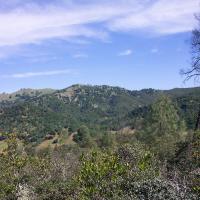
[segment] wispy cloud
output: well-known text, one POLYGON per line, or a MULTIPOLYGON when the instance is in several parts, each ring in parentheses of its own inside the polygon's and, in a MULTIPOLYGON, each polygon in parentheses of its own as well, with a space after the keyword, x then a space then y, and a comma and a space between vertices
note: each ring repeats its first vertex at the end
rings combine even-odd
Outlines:
POLYGON ((130 49, 126 49, 128 50, 123 51, 118 54, 118 56, 129 56, 134 52, 130 49))
POLYGON ((76 53, 78 54, 74 54, 73 57, 74 58, 88 58, 88 55, 84 53, 76 53))
POLYGON ((153 53, 154 54, 159 52, 159 49, 157 48, 153 48, 152 50, 151 48, 151 53, 153 53))
POLYGON ((105 1, 107 0, 95 1, 91 0, 83 1, 69 0, 71 1, 55 0, 44 1, 34 0, 8 0, 6 1, 0 0, 0 46, 15 45, 35 43, 40 43, 45 40, 55 39, 78 38, 95 38, 105 40, 109 35, 111 31, 123 31, 127 32, 137 30, 151 31, 152 33, 159 34, 171 34, 190 31, 195 26, 195 20, 193 16, 194 12, 199 12, 199 0, 175 0, 171 1, 167 0, 115 0, 105 1))
POLYGON ((0 77, 3 78, 28 78, 32 77, 45 76, 60 75, 67 74, 71 74, 72 71, 68 69, 66 70, 59 70, 49 71, 33 72, 19 73, 7 75, 1 75, 0 77))
POLYGON ((173 34, 190 31, 193 29, 196 24, 195 18, 193 14, 199 12, 200 4, 200 0, 185 0, 187 1, 179 0, 175 0, 171 1, 167 0, 159 0, 153 1, 149 0, 149 4, 144 5, 144 7, 136 12, 131 12, 121 17, 115 19, 109 23, 109 28, 114 31, 125 31, 142 30, 154 33, 155 34, 164 35, 169 34, 173 34))

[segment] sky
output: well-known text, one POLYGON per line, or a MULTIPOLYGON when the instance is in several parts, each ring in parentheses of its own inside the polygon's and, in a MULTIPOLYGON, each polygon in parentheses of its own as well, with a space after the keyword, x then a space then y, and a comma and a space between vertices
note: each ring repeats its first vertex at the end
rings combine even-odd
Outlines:
POLYGON ((165 89, 169 89, 177 87, 186 87, 199 86, 191 80, 191 81, 184 83, 184 78, 180 74, 181 69, 190 67, 191 59, 191 52, 190 48, 191 32, 198 24, 193 14, 200 12, 200 0, 104 0, 5 0, 0 0, 0 92, 12 92, 22 88, 53 88, 57 89, 64 88, 74 84, 108 85, 124 87, 132 90, 146 88, 165 89))

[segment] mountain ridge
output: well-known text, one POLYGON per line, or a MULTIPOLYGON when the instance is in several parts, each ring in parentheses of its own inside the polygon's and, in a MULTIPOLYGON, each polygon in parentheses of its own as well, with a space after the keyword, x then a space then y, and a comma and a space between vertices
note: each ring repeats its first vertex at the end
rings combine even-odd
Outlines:
POLYGON ((0 95, 6 95, 19 94, 23 92, 28 92, 26 93, 38 91, 41 92, 49 91, 49 92, 53 91, 52 92, 65 90, 76 87, 101 87, 114 88, 118 88, 123 90, 132 91, 139 91, 148 90, 165 91, 181 90, 185 90, 195 89, 199 89, 200 87, 196 86, 197 87, 177 87, 169 89, 162 89, 152 88, 134 89, 128 89, 124 87, 119 86, 105 85, 106 84, 100 85, 82 84, 73 84, 64 88, 59 89, 47 88, 42 88, 38 89, 32 88, 22 88, 13 92, 1 92, 0 95))
POLYGON ((78 84, 59 90, 27 90, 23 89, 18 93, 14 93, 11 99, 4 100, 0 100, 0 129, 4 132, 11 133, 15 131, 32 141, 36 141, 42 139, 48 134, 55 134, 65 128, 69 128, 73 131, 75 131, 82 125, 86 125, 91 129, 95 131, 102 129, 118 130, 128 125, 135 125, 136 118, 139 116, 145 117, 145 113, 149 111, 147 108, 159 98, 163 94, 171 97, 175 104, 176 104, 181 116, 186 120, 188 127, 192 128, 194 124, 194 115, 196 115, 196 106, 198 106, 200 98, 200 87, 190 88, 177 88, 170 90, 157 90, 153 89, 133 90, 127 90, 123 88, 104 85, 99 86, 83 85, 78 84), (192 106, 190 100, 193 99, 192 106))

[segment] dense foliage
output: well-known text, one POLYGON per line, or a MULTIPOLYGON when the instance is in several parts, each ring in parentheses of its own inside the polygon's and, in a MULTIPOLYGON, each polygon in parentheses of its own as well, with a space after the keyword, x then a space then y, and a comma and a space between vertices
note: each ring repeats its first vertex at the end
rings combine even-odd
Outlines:
POLYGON ((200 92, 200 88, 182 89, 177 89, 166 91, 162 91, 150 89, 135 91, 126 90, 122 88, 105 86, 93 86, 75 85, 66 89, 57 91, 49 90, 39 91, 25 90, 9 95, 1 95, 0 102, 0 132, 12 133, 14 132, 29 141, 40 141, 48 134, 54 135, 62 131, 63 128, 69 128, 70 132, 75 132, 81 125, 85 125, 89 128, 91 132, 99 132, 96 130, 118 130, 126 126, 132 126, 134 129, 140 126, 141 119, 146 117, 150 107, 148 107, 159 98, 161 94, 166 94, 171 97, 178 110, 178 114, 180 118, 185 120, 188 128, 192 129, 195 125, 195 120, 197 113, 197 108, 199 104, 200 92))
POLYGON ((171 164, 173 169, 168 168, 165 163, 153 154, 149 148, 139 142, 135 141, 131 144, 122 144, 119 140, 115 147, 103 149, 94 147, 92 148, 79 148, 76 146, 63 146, 52 150, 48 150, 47 154, 37 154, 31 155, 23 149, 19 149, 15 135, 11 135, 8 141, 8 147, 5 153, 0 156, 0 165, 1 169, 0 182, 0 199, 5 200, 12 200, 16 199, 21 200, 25 199, 40 200, 61 200, 70 199, 77 200, 82 199, 117 200, 115 199, 123 200, 127 199, 134 200, 140 200, 147 199, 152 200, 157 199, 164 200, 197 200, 200 194, 198 178, 191 177, 191 173, 185 173, 183 169, 186 169, 183 164, 180 170, 176 164, 171 164))
POLYGON ((69 199, 76 200, 126 200, 197 200, 200 196, 200 181, 199 177, 200 161, 200 132, 193 130, 197 115, 197 110, 200 94, 199 88, 187 89, 178 89, 167 91, 146 90, 138 91, 131 91, 105 86, 76 86, 64 90, 39 92, 21 94, 0 102, 0 124, 1 128, 0 147, 0 199, 5 200, 50 200, 64 200, 69 199))

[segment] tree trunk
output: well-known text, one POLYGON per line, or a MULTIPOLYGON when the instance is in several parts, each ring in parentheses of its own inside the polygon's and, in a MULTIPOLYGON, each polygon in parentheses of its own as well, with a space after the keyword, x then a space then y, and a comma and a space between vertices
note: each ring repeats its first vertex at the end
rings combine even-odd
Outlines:
POLYGON ((200 107, 199 110, 196 123, 195 127, 195 131, 199 130, 200 128, 200 107))

